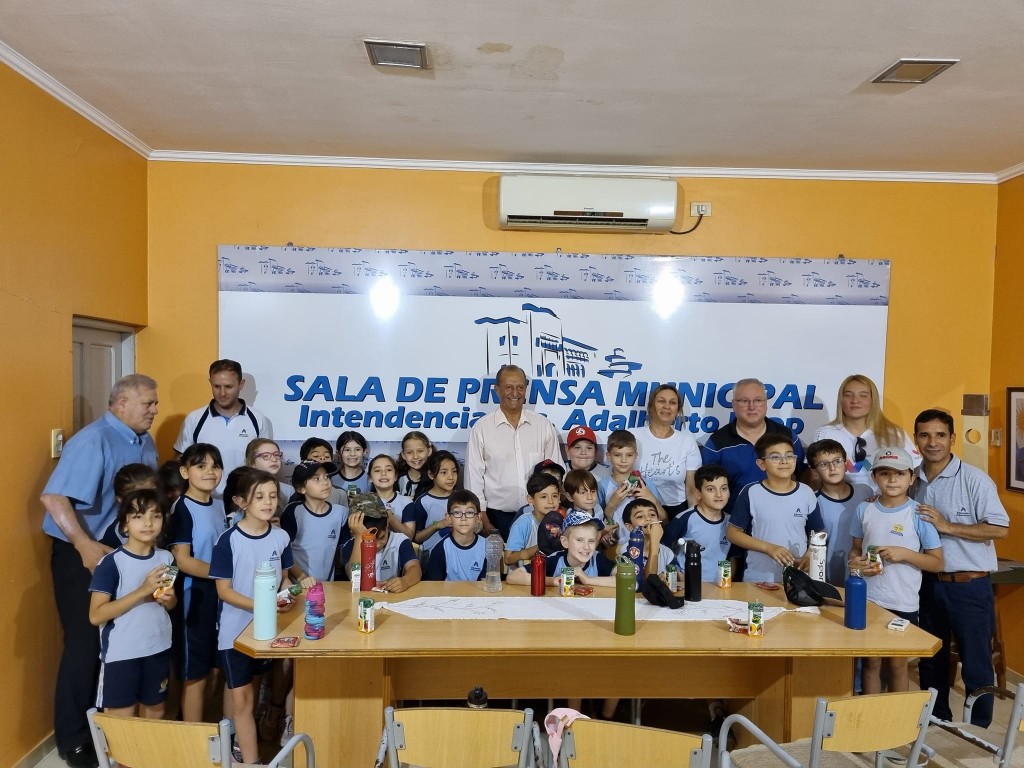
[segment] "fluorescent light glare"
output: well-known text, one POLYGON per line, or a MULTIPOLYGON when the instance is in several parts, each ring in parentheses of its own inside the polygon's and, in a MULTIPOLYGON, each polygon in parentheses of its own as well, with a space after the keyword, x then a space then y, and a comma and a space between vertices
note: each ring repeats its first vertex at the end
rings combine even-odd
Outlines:
POLYGON ((652 286, 652 298, 654 311, 663 319, 668 319, 681 305, 685 296, 685 288, 675 275, 668 273, 663 273, 652 286))
POLYGON ((383 276, 374 284, 369 293, 371 306, 378 319, 387 320, 394 316, 398 309, 400 301, 400 293, 398 288, 389 276, 383 276))

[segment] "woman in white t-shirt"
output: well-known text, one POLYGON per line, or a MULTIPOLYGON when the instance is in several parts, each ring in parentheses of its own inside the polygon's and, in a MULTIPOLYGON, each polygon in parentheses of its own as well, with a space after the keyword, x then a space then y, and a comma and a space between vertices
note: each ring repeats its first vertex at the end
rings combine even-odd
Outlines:
POLYGON ((682 400, 675 386, 663 383, 652 391, 647 404, 648 414, 647 425, 635 431, 638 450, 636 465, 646 483, 657 488, 663 500, 663 505, 670 519, 695 504, 694 474, 702 463, 699 447, 692 435, 687 431, 677 431, 676 423, 682 414, 682 400))
POLYGON ((871 475, 871 459, 880 447, 902 447, 912 456, 915 468, 921 464, 920 456, 910 436, 900 427, 888 419, 882 412, 877 387, 871 379, 861 374, 854 374, 847 377, 839 387, 835 420, 817 430, 814 440, 833 439, 843 445, 847 454, 847 477, 849 481, 867 485, 878 491, 871 475))

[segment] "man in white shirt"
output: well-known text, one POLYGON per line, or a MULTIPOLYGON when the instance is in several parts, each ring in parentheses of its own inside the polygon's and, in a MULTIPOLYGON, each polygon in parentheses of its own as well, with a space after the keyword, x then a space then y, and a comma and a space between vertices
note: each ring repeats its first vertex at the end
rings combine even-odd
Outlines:
POLYGON ((465 471, 466 487, 477 495, 485 513, 482 520, 485 535, 496 529, 505 541, 517 511, 526 503, 526 482, 536 464, 548 458, 562 467, 559 437, 554 425, 543 415, 523 409, 527 398, 528 384, 525 372, 517 366, 507 365, 499 369, 495 383, 499 404, 498 409, 477 421, 470 432, 465 471))
POLYGON ((241 365, 234 360, 223 359, 212 362, 209 371, 210 381, 213 398, 208 405, 189 413, 186 417, 173 449, 180 454, 191 445, 202 442, 214 445, 220 450, 224 466, 222 480, 215 494, 220 498, 228 474, 237 467, 245 464, 245 448, 251 440, 258 437, 272 439, 272 425, 264 415, 248 406, 239 396, 245 385, 241 365))

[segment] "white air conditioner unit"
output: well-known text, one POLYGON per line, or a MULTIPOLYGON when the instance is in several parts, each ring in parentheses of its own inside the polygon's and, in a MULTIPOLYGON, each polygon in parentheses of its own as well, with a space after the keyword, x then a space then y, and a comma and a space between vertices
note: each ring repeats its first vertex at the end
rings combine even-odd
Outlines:
POLYGON ((610 232, 665 233, 671 229, 676 219, 677 185, 674 180, 618 177, 554 176, 536 175, 502 175, 499 184, 499 224, 502 229, 610 232))

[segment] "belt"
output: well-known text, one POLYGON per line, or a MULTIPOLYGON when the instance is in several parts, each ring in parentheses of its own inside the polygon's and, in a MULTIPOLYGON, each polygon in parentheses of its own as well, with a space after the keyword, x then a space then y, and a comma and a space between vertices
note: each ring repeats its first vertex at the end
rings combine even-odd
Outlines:
POLYGON ((943 582, 963 583, 973 581, 977 579, 990 577, 990 572, 972 571, 960 571, 958 572, 941 572, 934 575, 938 581, 943 582))

